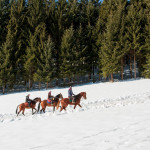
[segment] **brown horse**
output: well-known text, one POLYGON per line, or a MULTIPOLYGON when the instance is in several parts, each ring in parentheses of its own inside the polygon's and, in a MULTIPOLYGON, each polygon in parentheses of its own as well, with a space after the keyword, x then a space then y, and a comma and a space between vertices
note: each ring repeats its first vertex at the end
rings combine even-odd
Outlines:
MULTIPOLYGON (((55 110, 55 106, 56 108, 58 101, 59 103, 59 99, 63 99, 63 97, 61 93, 59 94, 55 97, 54 96, 53 104, 51 104, 47 103, 47 100, 43 100, 41 103, 42 110, 41 108, 40 113, 43 111, 45 113, 46 106, 51 107, 53 107, 53 113, 55 110)), ((40 108, 41 107, 39 107, 38 112, 40 108)))
POLYGON ((37 102, 39 102, 38 108, 39 106, 40 108, 41 98, 38 97, 36 98, 35 99, 31 101, 30 107, 29 107, 27 102, 21 104, 17 106, 16 111, 17 117, 22 110, 22 114, 24 115, 25 108, 26 109, 32 109, 32 115, 36 113, 35 112, 37 112, 37 109, 35 107, 37 102), (33 114, 33 108, 35 111, 33 114), (19 108, 19 113, 18 110, 18 106, 19 108))
POLYGON ((61 103, 61 110, 60 111, 64 110, 62 109, 66 110, 66 106, 67 108, 68 104, 70 105, 74 105, 74 109, 75 109, 77 105, 81 107, 83 106, 80 105, 80 101, 82 97, 85 99, 86 99, 86 92, 83 92, 79 93, 80 94, 74 96, 75 102, 75 103, 70 102, 69 99, 70 98, 65 98, 58 102, 57 107, 57 111, 59 107, 59 103, 61 103))

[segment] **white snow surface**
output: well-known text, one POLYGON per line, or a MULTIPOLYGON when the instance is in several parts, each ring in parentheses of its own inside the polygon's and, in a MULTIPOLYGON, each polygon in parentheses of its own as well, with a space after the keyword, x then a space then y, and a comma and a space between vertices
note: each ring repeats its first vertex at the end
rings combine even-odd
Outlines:
POLYGON ((36 97, 41 97, 42 100, 46 99, 49 91, 50 90, 52 91, 52 95, 56 95, 62 92, 63 98, 67 97, 68 88, 56 88, 46 90, 15 93, 12 94, 0 95, 0 150, 92 150, 148 150, 150 146, 150 79, 140 79, 136 80, 129 80, 111 83, 108 82, 82 85, 78 86, 73 86, 73 91, 76 95, 81 92, 87 92, 87 100, 82 99, 81 102, 82 108, 78 107, 78 105, 74 111, 73 106, 68 106, 66 111, 59 112, 57 109, 53 114, 53 107, 46 107, 46 113, 37 113, 33 115, 30 109, 25 110, 25 117, 21 114, 17 117, 15 113, 17 106, 25 101, 25 96, 30 93, 32 99, 36 97))

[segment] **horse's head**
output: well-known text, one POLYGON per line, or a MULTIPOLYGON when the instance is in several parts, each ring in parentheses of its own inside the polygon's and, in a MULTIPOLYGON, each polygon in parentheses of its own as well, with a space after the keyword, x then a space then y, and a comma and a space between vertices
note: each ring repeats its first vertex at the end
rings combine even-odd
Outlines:
POLYGON ((56 96, 58 99, 63 99, 63 95, 61 93, 56 96))
POLYGON ((33 100, 35 101, 41 103, 41 99, 42 98, 38 97, 33 100))
POLYGON ((86 92, 81 92, 84 99, 87 99, 86 94, 86 92))
POLYGON ((62 99, 63 99, 63 96, 60 92, 59 96, 60 94, 59 98, 62 99))

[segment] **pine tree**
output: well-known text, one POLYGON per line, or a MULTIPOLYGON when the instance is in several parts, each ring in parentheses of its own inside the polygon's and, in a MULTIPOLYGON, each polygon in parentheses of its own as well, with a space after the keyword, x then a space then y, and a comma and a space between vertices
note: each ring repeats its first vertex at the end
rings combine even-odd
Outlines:
POLYGON ((145 51, 143 51, 142 56, 143 54, 142 65, 142 75, 147 78, 150 78, 150 14, 149 10, 150 6, 150 2, 145 0, 146 4, 145 7, 146 5, 145 9, 145 13, 147 22, 145 29, 145 51))
POLYGON ((74 70, 74 64, 75 66, 74 61, 75 57, 74 50, 75 46, 74 39, 74 30, 72 25, 70 28, 65 31, 63 37, 62 36, 61 49, 61 67, 60 65, 61 77, 65 79, 66 78, 70 78, 70 80, 73 76, 74 70))
POLYGON ((28 81, 28 88, 29 90, 32 86, 33 80, 33 76, 36 71, 38 66, 37 65, 37 60, 39 59, 41 51, 41 47, 40 49, 41 43, 46 39, 45 30, 46 26, 45 28, 43 13, 43 5, 45 4, 41 2, 43 1, 36 0, 32 0, 28 2, 28 9, 27 13, 28 27, 29 28, 28 33, 28 38, 27 36, 28 41, 28 45, 26 50, 25 63, 24 65, 25 69, 25 80, 28 81), (41 37, 42 35, 42 39, 41 37))
MULTIPOLYGON (((127 34, 128 45, 128 49, 130 53, 130 67, 132 71, 131 64, 131 57, 133 57, 134 65, 134 77, 136 80, 136 74, 137 70, 136 69, 136 65, 139 59, 140 59, 140 55, 142 48, 143 50, 144 42, 144 31, 143 31, 145 27, 144 14, 144 10, 142 6, 142 4, 143 4, 141 0, 132 1, 129 7, 127 19, 127 34)), ((132 75, 132 72, 130 71, 131 73, 132 75)))
POLYGON ((40 57, 41 58, 37 60, 38 68, 35 74, 34 75, 34 81, 38 81, 39 83, 39 88, 40 90, 40 86, 41 82, 46 82, 47 86, 45 87, 48 88, 48 82, 49 82, 53 79, 53 75, 55 70, 55 62, 53 58, 52 57, 52 52, 54 48, 54 44, 51 39, 50 36, 49 36, 47 41, 45 41, 41 51, 40 57))
POLYGON ((3 88, 3 95, 5 92, 6 85, 8 87, 12 85, 12 83, 14 80, 14 76, 15 76, 12 66, 10 57, 11 53, 10 53, 12 48, 11 45, 12 42, 11 39, 9 43, 6 43, 9 45, 4 44, 6 45, 3 45, 2 50, 0 52, 0 84, 3 88))
POLYGON ((95 5, 95 1, 84 1, 87 2, 85 10, 85 19, 82 21, 84 21, 83 26, 85 34, 85 40, 84 44, 86 45, 86 50, 85 48, 84 55, 86 56, 85 59, 85 64, 87 72, 89 76, 89 79, 91 79, 91 74, 95 75, 94 74, 94 68, 97 64, 98 59, 97 50, 96 48, 95 50, 95 44, 96 46, 93 36, 94 36, 93 33, 93 29, 96 23, 96 21, 98 17, 98 13, 97 6, 99 4, 95 5), (85 22, 87 22, 85 27, 84 28, 85 22))
POLYGON ((95 42, 95 48, 97 52, 98 53, 99 53, 98 61, 99 67, 99 80, 101 75, 102 75, 102 69, 101 58, 100 54, 101 56, 101 52, 102 50, 101 49, 104 37, 104 33, 106 32, 106 28, 108 20, 108 17, 110 13, 111 10, 112 12, 112 7, 114 7, 113 0, 103 0, 99 8, 99 14, 95 27, 93 31, 93 38, 95 42))
POLYGON ((121 78, 123 81, 124 76, 123 78, 124 67, 125 63, 124 65, 124 58, 128 52, 126 38, 126 27, 125 29, 126 25, 126 17, 125 19, 127 12, 127 0, 118 0, 115 2, 117 5, 117 9, 114 17, 115 17, 117 29, 118 30, 117 35, 117 40, 116 44, 117 44, 119 48, 119 53, 121 54, 119 54, 121 58, 119 61, 120 61, 121 74, 121 78))
POLYGON ((10 7, 9 0, 1 0, 0 3, 0 34, 1 32, 0 37, 0 51, 2 48, 2 44, 5 42, 6 38, 7 31, 5 27, 8 25, 9 19, 10 7))
POLYGON ((75 69, 75 74, 79 77, 81 75, 85 75, 87 73, 87 69, 85 64, 86 58, 85 54, 84 56, 87 46, 83 43, 85 43, 85 37, 86 39, 85 35, 82 25, 80 24, 79 28, 76 30, 74 36, 75 34, 75 46, 74 50, 75 54, 75 59, 74 59, 76 66, 74 67, 75 69))
POLYGON ((23 71, 23 67, 25 51, 25 46, 26 46, 24 34, 24 17, 25 19, 24 12, 24 0, 18 0, 17 2, 15 1, 12 2, 11 7, 10 19, 7 28, 8 32, 7 33, 6 40, 4 44, 4 47, 9 51, 10 57, 9 55, 10 60, 9 60, 12 67, 12 69, 15 75, 15 77, 12 83, 13 84, 22 77, 21 76, 21 75, 23 71))
POLYGON ((120 66, 120 62, 125 53, 124 42, 125 41, 124 36, 125 32, 124 27, 124 22, 123 18, 126 4, 126 1, 115 1, 115 3, 113 3, 113 5, 111 9, 110 14, 107 21, 108 21, 106 25, 106 31, 104 34, 104 39, 102 42, 101 50, 99 53, 100 61, 101 59, 102 70, 104 77, 109 77, 107 76, 111 75, 111 80, 113 83, 113 73, 118 73, 120 69, 119 69, 121 65, 120 66))
POLYGON ((33 35, 30 31, 29 41, 28 43, 29 45, 26 50, 26 61, 24 65, 26 72, 26 80, 30 81, 29 82, 29 88, 28 86, 29 90, 32 86, 33 78, 34 74, 38 68, 38 61, 40 58, 41 53, 43 49, 45 40, 46 40, 45 25, 46 24, 40 24, 40 25, 36 27, 34 34, 33 35))
POLYGON ((148 54, 146 58, 146 64, 144 66, 143 76, 147 78, 150 78, 150 54, 148 54))

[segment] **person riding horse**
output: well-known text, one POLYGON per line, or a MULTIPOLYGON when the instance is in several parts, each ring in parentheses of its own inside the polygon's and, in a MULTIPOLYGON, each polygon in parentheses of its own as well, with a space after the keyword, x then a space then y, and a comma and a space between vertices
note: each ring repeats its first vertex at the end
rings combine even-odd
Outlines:
POLYGON ((72 87, 70 86, 68 91, 68 95, 69 101, 72 101, 72 103, 75 103, 75 98, 72 96, 75 95, 72 90, 72 87))
POLYGON ((48 100, 51 100, 51 104, 53 104, 54 96, 51 95, 51 91, 49 91, 48 96, 48 100))
POLYGON ((32 101, 29 97, 30 95, 29 93, 26 97, 26 101, 28 104, 30 108, 30 105, 32 101))

